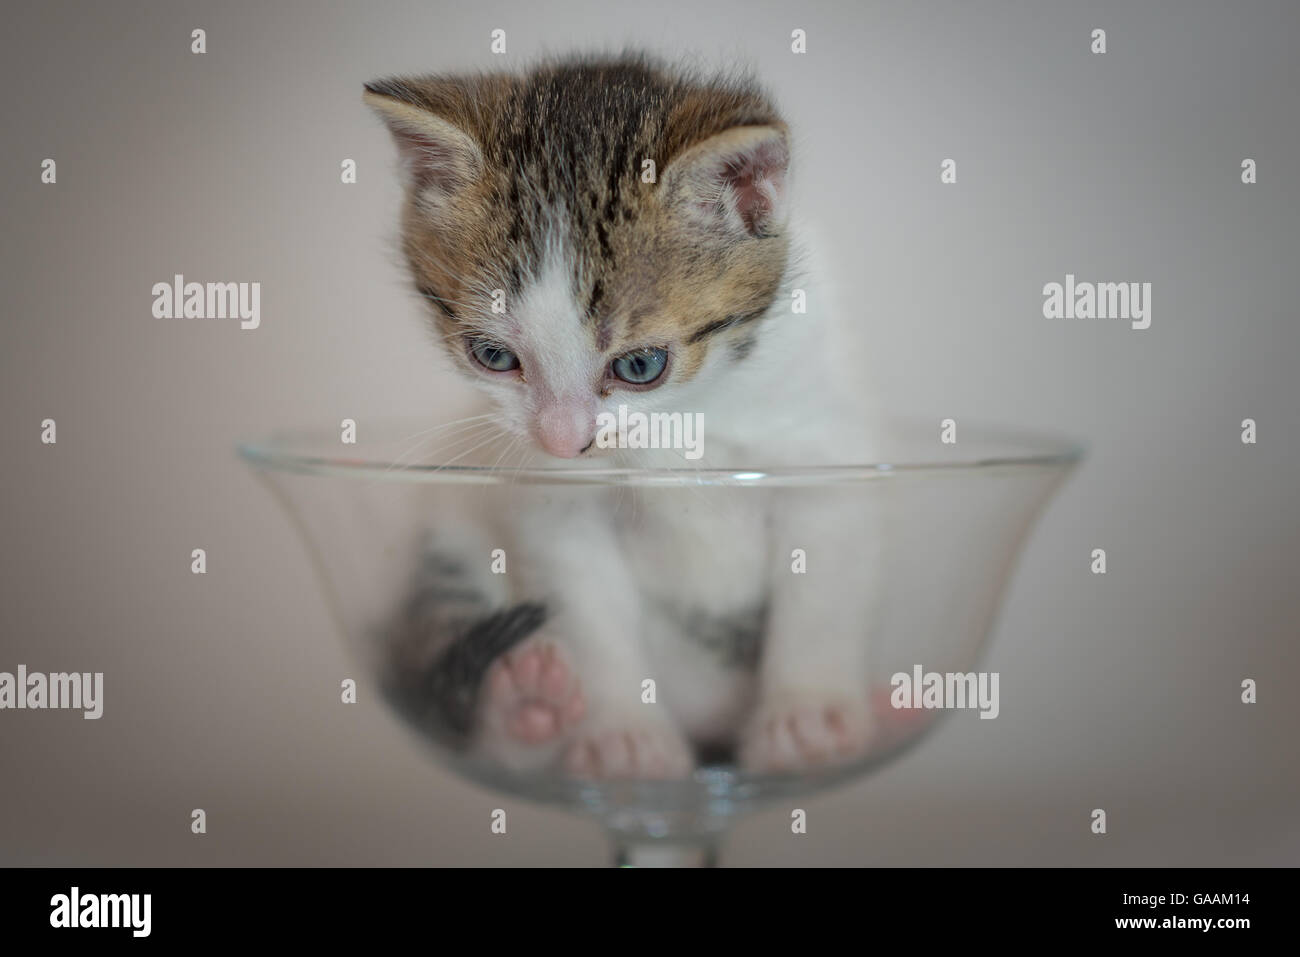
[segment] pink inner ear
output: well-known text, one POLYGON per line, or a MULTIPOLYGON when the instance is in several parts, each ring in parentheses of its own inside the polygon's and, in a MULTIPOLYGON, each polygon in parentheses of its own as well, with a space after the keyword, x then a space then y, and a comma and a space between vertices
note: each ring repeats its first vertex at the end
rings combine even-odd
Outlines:
POLYGON ((755 233, 762 232, 774 212, 776 198, 779 194, 783 184, 784 169, 765 165, 753 157, 744 157, 727 165, 724 171, 724 180, 731 188, 737 209, 748 231, 755 233))
POLYGON ((403 162, 410 173, 417 188, 434 187, 446 192, 451 192, 467 184, 472 174, 471 161, 460 147, 434 135, 403 129, 396 133, 403 162))
POLYGON ((716 170, 718 198, 703 199, 697 203, 698 208, 717 212, 719 199, 726 194, 740 217, 747 231, 753 235, 761 235, 768 227, 783 189, 788 161, 788 151, 780 141, 767 141, 744 152, 724 158, 716 170))

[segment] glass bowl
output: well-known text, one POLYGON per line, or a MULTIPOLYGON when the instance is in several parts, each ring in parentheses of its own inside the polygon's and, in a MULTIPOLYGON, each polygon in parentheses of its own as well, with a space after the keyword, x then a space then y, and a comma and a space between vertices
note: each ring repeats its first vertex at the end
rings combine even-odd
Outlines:
POLYGON ((877 462, 776 467, 632 469, 583 460, 569 467, 497 468, 499 449, 435 461, 408 461, 412 439, 433 431, 424 426, 364 423, 354 444, 343 444, 339 433, 285 432, 238 448, 284 508, 306 547, 338 631, 391 706, 446 767, 491 789, 593 815, 613 837, 616 861, 626 864, 712 863, 728 823, 752 808, 817 792, 867 774, 921 740, 949 710, 976 710, 995 719, 997 685, 976 669, 1021 546, 1041 509, 1083 454, 1072 441, 963 424, 958 444, 943 444, 938 423, 891 423, 888 456, 877 462), (530 739, 502 749, 491 744, 517 716, 493 682, 502 668, 518 679, 547 631, 558 629, 564 680, 550 738, 533 750, 530 739), (578 750, 604 719, 568 707, 569 684, 590 700, 616 698, 635 724, 646 714, 684 747, 687 767, 630 767, 578 750), (565 644, 564 629, 587 613, 598 615, 597 640, 565 644), (821 684, 859 697, 843 711, 817 711, 821 684), (784 685, 797 686, 818 717, 807 735, 807 711, 783 711, 784 685), (633 671, 605 668, 605 656, 630 644, 636 650, 633 671), (727 614, 698 611, 734 594, 746 596, 727 614))

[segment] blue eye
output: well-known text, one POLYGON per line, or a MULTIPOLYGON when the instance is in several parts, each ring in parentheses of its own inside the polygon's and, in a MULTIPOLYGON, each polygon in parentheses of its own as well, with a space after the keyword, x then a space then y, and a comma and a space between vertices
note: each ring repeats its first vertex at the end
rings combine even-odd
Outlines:
POLYGON ((646 348, 632 351, 613 360, 611 370, 617 378, 631 384, 644 385, 655 381, 661 376, 667 364, 668 355, 665 350, 657 348, 646 348))
POLYGON ((483 366, 491 371, 502 372, 514 370, 520 367, 519 359, 514 353, 487 340, 476 339, 470 341, 470 351, 474 358, 483 366))

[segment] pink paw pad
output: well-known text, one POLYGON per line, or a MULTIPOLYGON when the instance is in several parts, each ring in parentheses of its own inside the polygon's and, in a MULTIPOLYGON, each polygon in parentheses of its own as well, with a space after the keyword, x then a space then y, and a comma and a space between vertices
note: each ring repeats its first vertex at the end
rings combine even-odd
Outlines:
POLYGON ((804 700, 770 704, 761 709, 742 748, 741 763, 750 770, 767 773, 793 772, 846 762, 862 756, 871 742, 873 723, 865 704, 854 701, 826 701, 804 700))
POLYGON ((552 643, 536 642, 502 656, 491 668, 486 684, 487 707, 493 719, 508 735, 525 744, 543 744, 564 733, 583 718, 586 708, 579 682, 558 649, 552 643))

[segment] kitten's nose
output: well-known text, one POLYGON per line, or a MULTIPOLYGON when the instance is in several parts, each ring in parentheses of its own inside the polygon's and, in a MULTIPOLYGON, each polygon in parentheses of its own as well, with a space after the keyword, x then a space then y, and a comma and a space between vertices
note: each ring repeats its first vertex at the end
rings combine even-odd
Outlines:
POLYGON ((587 450, 595 440, 595 424, 593 412, 584 405, 570 402, 556 402, 542 407, 537 418, 537 439, 548 454, 564 458, 574 458, 587 450))

